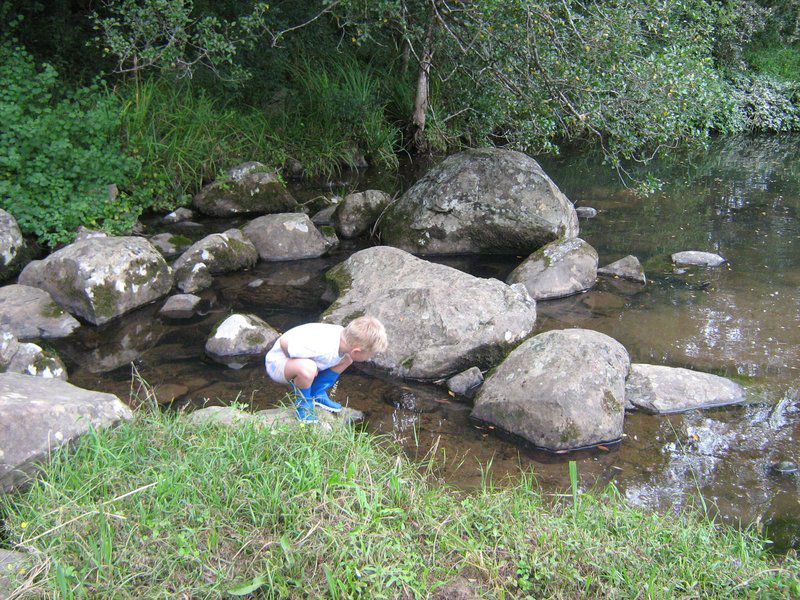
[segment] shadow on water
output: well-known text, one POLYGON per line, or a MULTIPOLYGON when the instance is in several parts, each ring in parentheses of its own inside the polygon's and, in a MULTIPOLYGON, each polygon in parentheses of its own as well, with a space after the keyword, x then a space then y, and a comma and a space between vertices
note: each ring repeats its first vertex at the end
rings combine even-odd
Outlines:
MULTIPOLYGON (((797 547, 800 476, 772 474, 769 465, 782 460, 798 461, 800 414, 794 394, 800 371, 800 221, 800 139, 792 137, 726 139, 689 165, 654 165, 649 171, 666 182, 661 192, 641 199, 622 186, 613 171, 577 156, 542 160, 546 171, 576 204, 595 207, 599 216, 581 222, 581 236, 598 250, 601 266, 632 253, 644 263, 649 283, 643 286, 602 278, 589 293, 539 304, 537 332, 577 326, 600 331, 620 340, 634 361, 687 367, 737 378, 748 389, 748 403, 737 407, 664 416, 628 413, 621 445, 559 457, 527 449, 469 421, 470 403, 452 397, 441 387, 397 381, 356 367, 340 380, 337 399, 367 413, 365 428, 393 439, 415 460, 439 457, 437 474, 450 484, 468 489, 481 485, 487 463, 495 481, 532 467, 543 491, 560 492, 569 488, 568 460, 577 460, 583 488, 614 484, 629 501, 661 510, 679 510, 702 499, 718 516, 734 524, 765 521, 779 548, 797 547), (721 269, 674 269, 668 255, 687 248, 718 252, 729 260, 721 269)), ((253 312, 280 330, 317 319, 326 306, 324 272, 369 242, 346 243, 330 257, 289 263, 260 263, 251 270, 215 278, 214 286, 202 293, 204 312, 190 321, 171 321, 158 317, 158 303, 102 328, 83 327, 73 338, 52 344, 66 357, 72 383, 129 398, 130 360, 163 397, 184 406, 246 402, 260 409, 278 404, 287 390, 269 381, 259 363, 232 370, 205 357, 204 342, 215 324, 232 312, 253 312)), ((390 192, 400 192, 418 173, 366 174, 320 189, 295 189, 297 197, 310 202, 320 195, 379 187, 390 192)), ((436 261, 479 276, 503 279, 525 257, 440 257, 436 261)), ((210 221, 182 227, 193 239, 243 223, 210 221)))

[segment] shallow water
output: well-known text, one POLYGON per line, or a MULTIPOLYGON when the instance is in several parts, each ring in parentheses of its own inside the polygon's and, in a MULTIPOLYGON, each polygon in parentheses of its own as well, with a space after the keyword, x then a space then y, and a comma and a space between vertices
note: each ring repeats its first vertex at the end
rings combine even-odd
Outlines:
MULTIPOLYGON (((629 501, 663 510, 706 505, 709 511, 733 523, 773 522, 772 532, 783 547, 797 544, 800 518, 800 476, 773 474, 769 466, 780 460, 800 461, 797 442, 800 424, 795 395, 800 371, 800 219, 800 137, 736 138, 717 145, 689 168, 659 164, 648 171, 666 182, 661 193, 638 199, 607 169, 588 159, 542 159, 544 168, 573 202, 599 209, 597 218, 581 221, 581 236, 599 251, 601 266, 631 253, 643 262, 649 282, 645 287, 602 279, 591 292, 562 300, 539 303, 537 331, 579 326, 605 332, 625 345, 634 361, 694 368, 737 378, 749 391, 745 406, 662 416, 628 413, 621 445, 567 456, 552 456, 521 447, 469 422, 470 405, 456 400, 438 387, 386 380, 380 374, 354 369, 341 379, 337 398, 366 413, 368 429, 390 435, 418 460, 437 455, 437 474, 449 483, 467 489, 479 484, 489 462, 495 479, 532 467, 546 493, 559 493, 569 487, 567 460, 577 460, 583 489, 613 482, 629 501), (690 249, 717 251, 730 261, 723 268, 676 271, 669 262, 669 253, 690 249), (396 408, 382 399, 402 384, 418 397, 415 411, 396 408)), ((75 337, 52 344, 65 357, 73 384, 129 397, 131 363, 165 400, 175 397, 179 406, 244 402, 262 409, 280 403, 286 390, 268 381, 259 363, 235 370, 206 359, 202 349, 212 327, 229 313, 244 311, 258 315, 280 330, 315 319, 326 308, 324 271, 367 243, 345 243, 332 257, 288 263, 260 263, 250 271, 217 278, 213 288, 204 292, 204 314, 189 321, 168 321, 158 317, 159 302, 102 328, 83 327, 75 337)), ((523 257, 454 257, 439 261, 482 277, 504 278, 523 257)), ((342 180, 335 191, 376 187, 393 192, 405 187, 404 175, 371 173, 342 180)), ((215 221, 171 229, 196 238, 241 223, 215 221)), ((308 200, 324 191, 305 188, 294 193, 308 200)))

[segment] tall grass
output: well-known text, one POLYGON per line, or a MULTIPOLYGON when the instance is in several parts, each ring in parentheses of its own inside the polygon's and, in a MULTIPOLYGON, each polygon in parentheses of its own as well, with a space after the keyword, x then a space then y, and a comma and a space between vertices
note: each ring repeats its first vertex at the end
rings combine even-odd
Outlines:
POLYGON ((142 159, 142 168, 134 178, 134 185, 146 188, 156 198, 155 207, 170 208, 183 202, 203 184, 238 162, 255 159, 279 168, 289 156, 301 161, 310 175, 329 174, 356 163, 360 153, 365 154, 373 165, 397 167, 401 132, 386 119, 377 77, 367 68, 354 61, 333 62, 320 67, 301 59, 292 70, 293 80, 290 88, 270 106, 260 109, 225 104, 191 82, 157 78, 135 79, 119 88, 118 93, 123 100, 122 116, 127 150, 142 159))
POLYGON ((20 597, 97 598, 214 598, 255 593, 264 598, 426 598, 459 576, 479 597, 619 598, 782 597, 800 594, 797 559, 771 559, 754 533, 730 530, 693 514, 661 515, 628 506, 611 487, 605 494, 577 494, 576 472, 572 494, 553 499, 539 493, 533 474, 523 472, 515 483, 500 487, 489 479, 480 491, 465 496, 429 479, 432 470, 421 472, 388 443, 350 428, 329 432, 297 425, 261 431, 246 423, 232 430, 217 425, 191 426, 181 416, 140 413, 131 423, 82 438, 71 453, 57 452, 41 478, 26 493, 0 498, 9 540, 35 553, 33 576, 19 576, 20 597))

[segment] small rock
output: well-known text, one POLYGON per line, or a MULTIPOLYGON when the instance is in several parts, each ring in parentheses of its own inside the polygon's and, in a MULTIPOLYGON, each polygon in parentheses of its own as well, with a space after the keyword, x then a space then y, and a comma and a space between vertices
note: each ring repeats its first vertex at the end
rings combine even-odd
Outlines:
POLYGON ((166 257, 172 257, 185 251, 192 243, 191 239, 185 236, 170 234, 172 233, 160 233, 149 238, 150 242, 154 245, 159 252, 166 257))
POLYGON ((714 253, 698 251, 683 251, 671 255, 672 261, 679 265, 714 267, 720 266, 726 262, 726 259, 719 255, 714 253))
POLYGON ((249 288, 257 288, 264 284, 264 280, 262 279, 255 279, 247 284, 249 288))
POLYGON ((320 210, 311 217, 312 222, 319 227, 324 225, 329 226, 333 226, 333 214, 339 206, 336 204, 332 204, 320 210))
POLYGON ((593 218, 597 216, 598 212, 595 208, 591 207, 576 207, 575 209, 576 213, 579 218, 593 218))
POLYGON ((79 226, 76 232, 76 236, 75 241, 94 238, 103 238, 108 237, 108 234, 104 232, 90 229, 83 226, 79 226))
POLYGON ((396 408, 416 413, 426 413, 433 412, 439 409, 439 405, 431 395, 405 386, 398 386, 387 389, 384 393, 382 398, 385 403, 396 408))
POLYGON ((598 275, 618 277, 646 284, 646 277, 640 262, 634 255, 629 255, 597 270, 598 275))
POLYGON ((176 399, 188 393, 189 389, 187 386, 174 383, 167 383, 154 386, 154 391, 159 405, 172 403, 176 399))
POLYGON ((173 224, 191 220, 194 216, 194 212, 187 208, 181 207, 170 213, 165 216, 161 221, 165 224, 173 224))
POLYGON ((261 319, 253 315, 234 314, 218 324, 207 341, 205 347, 206 352, 215 360, 224 364, 230 364, 232 360, 241 358, 245 359, 265 355, 267 351, 281 335, 261 319))
POLYGON ((448 379, 447 384, 448 389, 454 393, 460 395, 471 395, 483 383, 484 379, 482 372, 478 367, 471 367, 471 368, 448 379))
POLYGON ((213 278, 206 264, 202 262, 200 262, 193 265, 190 271, 185 271, 181 274, 181 278, 177 281, 177 285, 184 293, 191 293, 203 290, 211 286, 213 282, 213 278))
POLYGON ((798 465, 794 461, 788 460, 783 460, 770 465, 773 472, 783 475, 796 473, 798 470, 798 465))
POLYGON ((292 158, 288 158, 284 164, 282 172, 288 179, 295 180, 302 179, 305 175, 305 167, 299 160, 292 158))
POLYGON ((171 296, 160 310, 159 314, 167 318, 180 319, 184 319, 192 317, 196 312, 197 307, 201 301, 201 298, 193 294, 179 294, 171 296))

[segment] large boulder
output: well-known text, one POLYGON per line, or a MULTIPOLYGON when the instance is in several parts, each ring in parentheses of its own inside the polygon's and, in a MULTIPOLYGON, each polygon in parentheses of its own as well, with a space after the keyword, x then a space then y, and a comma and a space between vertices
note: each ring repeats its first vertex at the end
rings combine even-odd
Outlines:
POLYGON ((567 451, 619 440, 623 432, 625 385, 630 363, 628 353, 618 341, 598 332, 582 329, 551 330, 531 338, 515 349, 487 380, 477 394, 472 417, 480 421, 490 423, 539 447, 552 451, 567 451))
POLYGON ((9 492, 25 484, 34 473, 36 464, 47 460, 53 450, 83 435, 91 429, 105 428, 121 420, 133 418, 131 411, 114 395, 81 389, 63 381, 6 373, 0 375, 0 485, 5 492, 9 492))
POLYGON ((45 290, 23 285, 14 284, 0 287, 0 328, 10 332, 20 339, 59 338, 68 336, 80 326, 79 322, 60 307, 45 290))
POLYGON ((194 197, 193 206, 202 213, 210 216, 223 217, 244 214, 266 214, 297 210, 298 206, 276 172, 257 162, 248 162, 235 167, 228 172, 226 177, 207 185, 194 197))
POLYGON ((179 288, 186 293, 194 292, 209 286, 211 282, 210 275, 230 272, 249 268, 255 265, 258 259, 258 253, 254 245, 237 229, 230 229, 222 233, 217 233, 209 235, 190 246, 175 262, 173 266, 176 281, 179 288), (198 274, 202 274, 201 278, 198 284, 198 274))
POLYGON ((723 406, 742 402, 745 398, 744 391, 740 385, 728 379, 711 374, 694 371, 688 369, 646 364, 632 364, 630 373, 626 383, 626 401, 634 406, 648 412, 661 414, 679 412, 695 409, 723 406))
POLYGON ((172 273, 161 254, 146 239, 139 237, 108 237, 86 239, 67 246, 55 252, 43 260, 30 263, 19 276, 19 283, 46 290, 60 306, 96 325, 102 324, 163 296, 169 292, 173 285, 172 273))
POLYGON ((52 350, 46 350, 34 343, 22 343, 12 334, 3 330, 0 334, 0 372, 16 373, 47 378, 67 380, 67 371, 61 359, 52 350))
POLYGON ((368 233, 379 217, 381 213, 391 202, 391 196, 383 191, 375 190, 365 190, 367 191, 346 195, 333 214, 332 219, 338 235, 346 239, 354 238, 368 233))
POLYGON ((16 274, 21 266, 22 254, 25 244, 22 234, 14 217, 4 210, 0 209, 0 281, 8 279, 16 274))
POLYGON ((493 365, 512 348, 531 333, 536 319, 535 301, 521 287, 512 287, 494 279, 481 279, 449 267, 425 261, 395 248, 381 246, 359 251, 329 271, 326 276, 338 290, 338 298, 324 315, 323 321, 344 324, 361 315, 368 314, 379 318, 385 325, 389 340, 388 350, 374 359, 374 363, 397 376, 423 380, 433 380, 451 376, 471 366, 487 368, 493 365))
POLYGON ((509 284, 522 283, 535 300, 559 298, 586 291, 595 284, 597 276, 598 255, 593 247, 580 238, 565 238, 547 244, 531 255, 512 272, 506 280, 509 284))
POLYGON ((284 213, 263 216, 255 219, 248 223, 243 229, 244 234, 256 248, 261 259, 267 261, 284 261, 318 257, 327 252, 328 248, 325 238, 305 213, 284 213))
POLYGON ((529 254, 547 243, 562 237, 578 236, 578 219, 572 204, 546 174, 535 160, 522 153, 503 149, 476 149, 450 156, 431 170, 386 211, 380 225, 383 242, 417 254, 455 254, 464 253, 529 254))
POLYGON ((280 336, 278 332, 261 319, 254 315, 235 314, 228 317, 214 328, 205 345, 206 353, 215 360, 224 364, 232 365, 240 365, 251 359, 264 356, 280 336))

